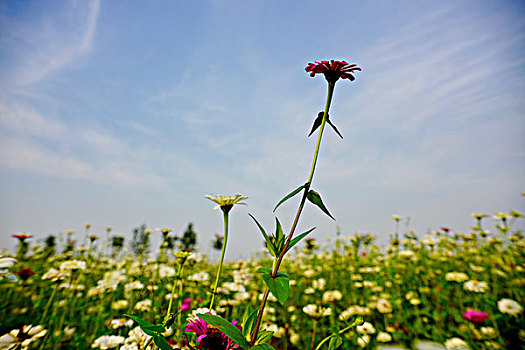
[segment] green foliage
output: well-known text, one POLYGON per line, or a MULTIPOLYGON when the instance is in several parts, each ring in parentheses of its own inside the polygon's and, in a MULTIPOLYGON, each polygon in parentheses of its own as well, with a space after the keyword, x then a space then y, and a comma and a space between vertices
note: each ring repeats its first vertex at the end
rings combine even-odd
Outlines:
POLYGON ((259 310, 254 309, 250 306, 248 306, 246 310, 241 324, 243 336, 248 339, 251 339, 251 335, 253 328, 254 328, 257 316, 257 311, 259 310))
POLYGON ((173 349, 162 335, 154 335, 153 338, 154 343, 162 350, 173 350, 173 349))
POLYGON ((276 209, 283 203, 287 200, 291 198, 297 194, 304 188, 305 188, 306 184, 303 184, 295 190, 290 193, 286 196, 280 201, 278 203, 273 210, 275 212, 276 209))
POLYGON ((328 350, 334 350, 341 346, 343 342, 341 337, 336 333, 335 332, 330 340, 328 350))
POLYGON ((165 331, 164 327, 160 324, 152 324, 148 322, 137 316, 129 315, 126 314, 124 315, 132 319, 137 322, 142 330, 148 335, 153 336, 159 333, 161 333, 165 331))
POLYGON ((194 251, 197 243, 197 234, 194 230, 194 225, 190 222, 188 225, 181 238, 180 237, 181 250, 186 251, 194 251))
POLYGON ((320 195, 316 191, 312 190, 310 190, 307 195, 307 199, 312 203, 317 206, 326 214, 331 218, 334 220, 336 219, 331 215, 326 207, 322 201, 320 195))
MULTIPOLYGON (((284 235, 283 230, 278 218, 276 218, 276 229, 275 234, 269 236, 264 229, 256 219, 250 214, 250 216, 255 222, 262 234, 265 240, 265 244, 269 252, 274 258, 278 258, 284 248, 287 237, 284 235)), ((297 244, 302 239, 316 228, 314 227, 291 240, 286 250, 286 253, 297 244)))
POLYGON ((269 341, 272 337, 274 332, 270 331, 262 330, 264 331, 260 331, 257 337, 255 344, 263 344, 269 341))
POLYGON ((266 343, 261 343, 263 344, 258 344, 253 346, 250 350, 276 350, 270 344, 266 343))
POLYGON ((241 332, 241 331, 227 320, 221 317, 216 315, 206 314, 198 314, 197 316, 209 324, 216 327, 225 334, 233 341, 241 347, 241 348, 248 349, 250 348, 250 345, 241 332))
POLYGON ((271 269, 267 268, 258 268, 257 272, 261 273, 262 278, 269 289, 279 302, 284 305, 289 295, 289 275, 285 273, 281 272, 277 272, 276 276, 272 278, 272 273, 271 269))
POLYGON ((149 234, 148 236, 145 232, 147 228, 145 224, 144 224, 139 227, 134 229, 133 232, 133 239, 131 242, 131 248, 136 255, 138 255, 143 254, 148 252, 149 234))

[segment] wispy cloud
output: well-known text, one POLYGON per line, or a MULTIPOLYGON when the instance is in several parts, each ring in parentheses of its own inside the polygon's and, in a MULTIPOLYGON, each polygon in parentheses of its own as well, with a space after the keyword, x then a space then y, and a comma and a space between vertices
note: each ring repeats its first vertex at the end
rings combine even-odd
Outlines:
POLYGON ((10 37, 19 44, 9 48, 15 53, 12 57, 14 68, 9 83, 18 88, 32 85, 41 81, 50 75, 69 65, 76 59, 90 52, 93 47, 100 7, 100 0, 93 0, 88 2, 69 1, 66 8, 67 16, 53 17, 44 17, 32 24, 6 21, 3 25, 3 34, 10 37))

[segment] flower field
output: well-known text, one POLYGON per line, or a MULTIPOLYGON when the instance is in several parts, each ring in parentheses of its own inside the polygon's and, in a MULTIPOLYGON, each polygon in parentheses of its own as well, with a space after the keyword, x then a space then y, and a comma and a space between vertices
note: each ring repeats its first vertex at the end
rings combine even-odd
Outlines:
MULTIPOLYGON (((382 247, 375 244, 372 234, 338 235, 320 246, 311 238, 290 251, 280 270, 289 275, 289 296, 282 306, 270 293, 260 328, 268 334, 267 343, 277 349, 305 349, 326 348, 355 349, 394 346, 410 348, 421 346, 419 341, 433 341, 435 348, 503 349, 523 347, 525 340, 525 320, 522 306, 525 301, 525 240, 520 232, 508 227, 513 221, 522 219, 519 212, 495 215, 496 229, 492 232, 482 228, 482 216, 476 217, 472 231, 466 234, 453 232, 446 228, 437 229, 431 236, 418 237, 412 232, 391 234, 390 244, 382 247)), ((198 325, 196 314, 207 313, 211 297, 215 295, 214 313, 232 321, 244 319, 247 306, 257 309, 264 292, 265 285, 258 268, 272 264, 268 252, 262 252, 251 259, 224 263, 216 294, 211 293, 218 269, 199 253, 179 254, 177 249, 150 247, 151 253, 135 255, 115 247, 110 250, 106 240, 92 235, 89 249, 77 247, 58 253, 50 246, 29 246, 30 237, 17 235, 19 248, 17 256, 3 256, 0 260, 1 275, 0 292, 1 306, 0 349, 144 349, 150 338, 128 314, 153 324, 160 323, 169 308, 178 310, 163 334, 171 349, 205 348, 204 334, 195 346, 199 333, 187 325, 198 325)), ((238 348, 235 342, 222 343, 221 348, 238 348)), ((156 349, 155 343, 149 342, 148 349, 156 349)), ((394 216, 394 223, 402 219, 394 216)))
POLYGON ((305 70, 312 77, 322 73, 328 85, 325 109, 317 114, 309 136, 317 131, 317 140, 308 180, 279 201, 273 211, 290 198, 300 194, 301 199, 290 231, 286 235, 277 217, 275 232, 268 234, 255 217, 251 216, 264 239, 265 251, 249 260, 230 262, 225 259, 229 228, 229 212, 237 205, 246 205, 243 195, 205 195, 223 212, 224 236, 218 236, 214 248, 221 250, 219 264, 211 264, 204 255, 191 251, 197 240, 190 224, 176 247, 171 228, 158 229, 163 238, 159 247, 150 247, 150 231, 143 227, 135 231, 130 253, 124 249, 124 237, 111 234, 111 228, 107 228, 105 239, 89 233, 90 225, 86 225, 83 245, 76 246, 72 231, 65 231, 67 239, 58 252, 54 236, 49 236, 44 246, 30 245, 31 234, 12 235, 19 241, 16 257, 0 257, 0 298, 1 302, 0 349, 104 349, 141 350, 145 349, 252 350, 356 349, 365 348, 487 349, 522 348, 525 341, 525 320, 522 306, 525 300, 525 240, 521 232, 511 228, 524 215, 516 211, 494 214, 495 229, 492 233, 484 227, 486 214, 472 214, 475 222, 470 233, 459 233, 443 227, 421 238, 412 231, 399 233, 400 216, 392 215, 395 229, 387 247, 375 244, 375 236, 369 233, 347 236, 338 234, 320 248, 313 238, 306 238, 314 229, 295 235, 295 231, 305 204, 311 203, 334 220, 321 197, 312 187, 323 132, 328 124, 339 137, 343 137, 330 118, 329 111, 338 79, 352 82, 360 68, 345 61, 331 60, 307 64, 305 70))

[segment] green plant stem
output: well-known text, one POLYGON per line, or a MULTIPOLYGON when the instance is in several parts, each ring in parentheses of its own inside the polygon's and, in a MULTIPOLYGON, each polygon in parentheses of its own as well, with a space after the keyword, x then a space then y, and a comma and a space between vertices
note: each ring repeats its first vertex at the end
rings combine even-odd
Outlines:
MULTIPOLYGON (((305 185, 302 197, 295 218, 284 246, 276 262, 271 277, 275 278, 276 275, 292 238, 299 220, 300 215, 302 212, 313 177, 318 157, 322 137, 333 94, 335 83, 329 83, 326 103, 323 117, 319 132, 311 168, 308 180, 305 185)), ((258 313, 256 322, 252 336, 250 346, 254 346, 258 334, 265 306, 269 294, 269 290, 266 286, 258 313)))
POLYGON ((314 350, 315 342, 316 333, 317 327, 317 320, 314 320, 313 328, 313 332, 311 342, 310 350, 314 350))
MULTIPOLYGON (((339 333, 337 334, 341 335, 348 331, 354 327, 355 327, 358 322, 355 322, 337 332, 339 333)), ((323 344, 330 340, 330 339, 336 335, 335 333, 327 337, 322 340, 315 349, 315 350, 319 350, 323 344)))
POLYGON ((47 303, 40 321, 40 324, 44 324, 43 323, 49 310, 49 308, 54 299, 55 296, 59 285, 55 284, 51 295, 47 303))
POLYGON ((171 315, 170 314, 173 302, 175 289, 177 282, 180 278, 182 273, 183 264, 180 264, 178 272, 174 282, 172 288, 169 305, 168 306, 167 316, 171 315))
POLYGON ((212 298, 211 300, 209 309, 212 310, 216 294, 218 284, 220 276, 222 269, 225 252, 228 236, 228 211, 223 211, 224 223, 224 240, 222 248, 221 255, 216 278, 212 294, 212 298))

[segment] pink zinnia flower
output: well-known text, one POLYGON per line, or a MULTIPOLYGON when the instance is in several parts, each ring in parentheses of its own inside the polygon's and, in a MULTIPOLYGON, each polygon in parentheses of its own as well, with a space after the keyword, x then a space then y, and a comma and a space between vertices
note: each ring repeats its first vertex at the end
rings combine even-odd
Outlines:
POLYGON ((488 314, 484 312, 480 312, 475 310, 469 309, 464 314, 465 319, 471 322, 477 323, 481 323, 485 321, 485 320, 489 318, 488 314))
POLYGON ((362 71, 356 64, 350 64, 345 61, 340 61, 332 60, 330 61, 324 61, 312 63, 308 63, 308 66, 304 68, 308 72, 310 72, 310 76, 313 77, 317 74, 324 74, 326 79, 330 83, 334 83, 340 78, 344 79, 348 79, 351 81, 355 80, 355 78, 352 74, 356 71, 362 71))
POLYGON ((189 323, 184 330, 186 332, 191 332, 196 333, 197 337, 196 341, 199 342, 205 337, 208 329, 208 325, 204 320, 200 319, 199 319, 194 322, 189 323))
POLYGON ((183 312, 184 312, 190 309, 190 304, 183 303, 180 308, 180 311, 183 312))
MULTIPOLYGON (((208 325, 203 319, 199 319, 194 322, 189 323, 183 331, 190 332, 194 332, 197 336, 196 340, 199 344, 198 350, 227 350, 238 349, 238 345, 226 336, 219 328, 208 325)), ((241 330, 243 329, 237 325, 239 321, 234 321, 233 320, 232 324, 241 330)))

